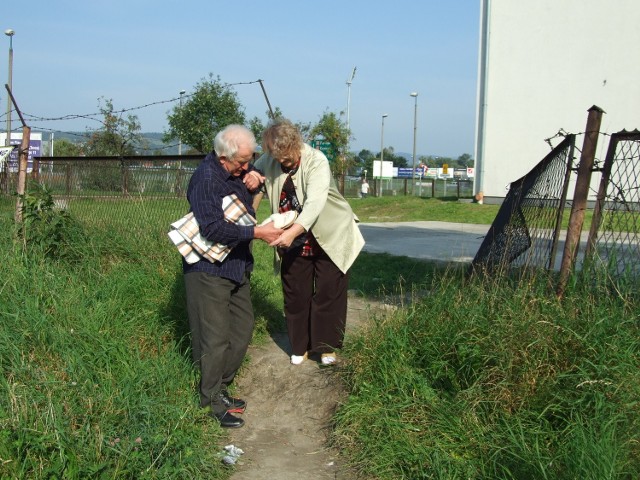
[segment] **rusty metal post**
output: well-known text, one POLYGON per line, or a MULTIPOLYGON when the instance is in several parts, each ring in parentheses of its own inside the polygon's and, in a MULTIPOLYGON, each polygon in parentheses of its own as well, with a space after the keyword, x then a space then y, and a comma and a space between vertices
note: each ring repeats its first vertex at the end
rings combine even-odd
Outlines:
POLYGON ((574 196, 564 248, 556 293, 559 297, 564 294, 568 279, 575 265, 577 256, 584 219, 592 172, 603 113, 605 113, 602 109, 594 105, 589 110, 582 151, 577 171, 577 177, 574 196))
POLYGON ((67 196, 70 196, 71 192, 71 177, 72 173, 71 166, 70 162, 66 162, 65 165, 65 192, 67 196))
POLYGON ((22 223, 23 196, 25 192, 26 177, 26 173, 28 160, 30 139, 30 127, 24 126, 23 129, 22 140, 19 152, 19 161, 18 180, 17 189, 18 199, 16 203, 15 220, 18 224, 22 223))

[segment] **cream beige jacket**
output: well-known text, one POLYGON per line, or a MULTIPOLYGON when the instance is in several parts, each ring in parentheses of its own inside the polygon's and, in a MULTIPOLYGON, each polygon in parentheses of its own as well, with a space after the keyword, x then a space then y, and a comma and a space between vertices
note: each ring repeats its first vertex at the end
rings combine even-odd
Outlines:
MULTIPOLYGON (((304 144, 301 154, 301 161, 299 170, 291 176, 302 210, 295 223, 300 224, 306 231, 310 230, 321 247, 340 270, 344 273, 351 267, 365 243, 357 225, 358 220, 348 203, 338 191, 330 171, 328 160, 322 152, 304 144)), ((271 207, 272 213, 278 212, 279 197, 288 174, 283 173, 279 162, 266 153, 255 162, 255 167, 264 173, 266 180, 265 184, 271 207)))

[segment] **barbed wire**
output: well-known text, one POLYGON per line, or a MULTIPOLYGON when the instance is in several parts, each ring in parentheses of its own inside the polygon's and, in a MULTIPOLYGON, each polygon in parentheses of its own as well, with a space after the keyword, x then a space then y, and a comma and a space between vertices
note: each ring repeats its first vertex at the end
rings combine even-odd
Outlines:
MULTIPOLYGON (((104 115, 100 112, 85 114, 69 114, 57 117, 44 117, 32 114, 23 111, 23 116, 35 121, 63 121, 81 119, 88 119, 102 123, 102 120, 93 117, 104 115)), ((196 92, 187 94, 169 99, 156 101, 141 105, 112 111, 111 114, 122 114, 147 108, 158 105, 170 103, 194 96, 196 92)), ((255 81, 228 83, 221 85, 224 88, 228 88, 240 85, 249 85, 259 83, 263 80, 256 80, 255 81)), ((6 112, 0 115, 0 119, 7 116, 6 112)), ((0 121, 6 123, 6 119, 0 121)), ((15 109, 11 111, 15 113, 15 109)))

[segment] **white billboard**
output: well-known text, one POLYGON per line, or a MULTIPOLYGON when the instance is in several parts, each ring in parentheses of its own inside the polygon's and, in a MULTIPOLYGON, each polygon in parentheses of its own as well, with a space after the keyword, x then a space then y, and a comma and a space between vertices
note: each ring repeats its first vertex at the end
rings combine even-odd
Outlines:
POLYGON ((377 160, 373 160, 373 178, 394 178, 394 171, 393 162, 389 161, 382 161, 382 170, 381 167, 381 161, 377 160))

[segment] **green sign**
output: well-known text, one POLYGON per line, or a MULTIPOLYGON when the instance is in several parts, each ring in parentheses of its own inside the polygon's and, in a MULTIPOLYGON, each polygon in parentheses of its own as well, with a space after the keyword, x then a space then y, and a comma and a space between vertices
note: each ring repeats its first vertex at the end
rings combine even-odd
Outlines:
POLYGON ((310 143, 312 147, 318 149, 324 153, 328 160, 333 161, 334 159, 332 150, 332 146, 330 142, 323 140, 312 140, 310 143))

